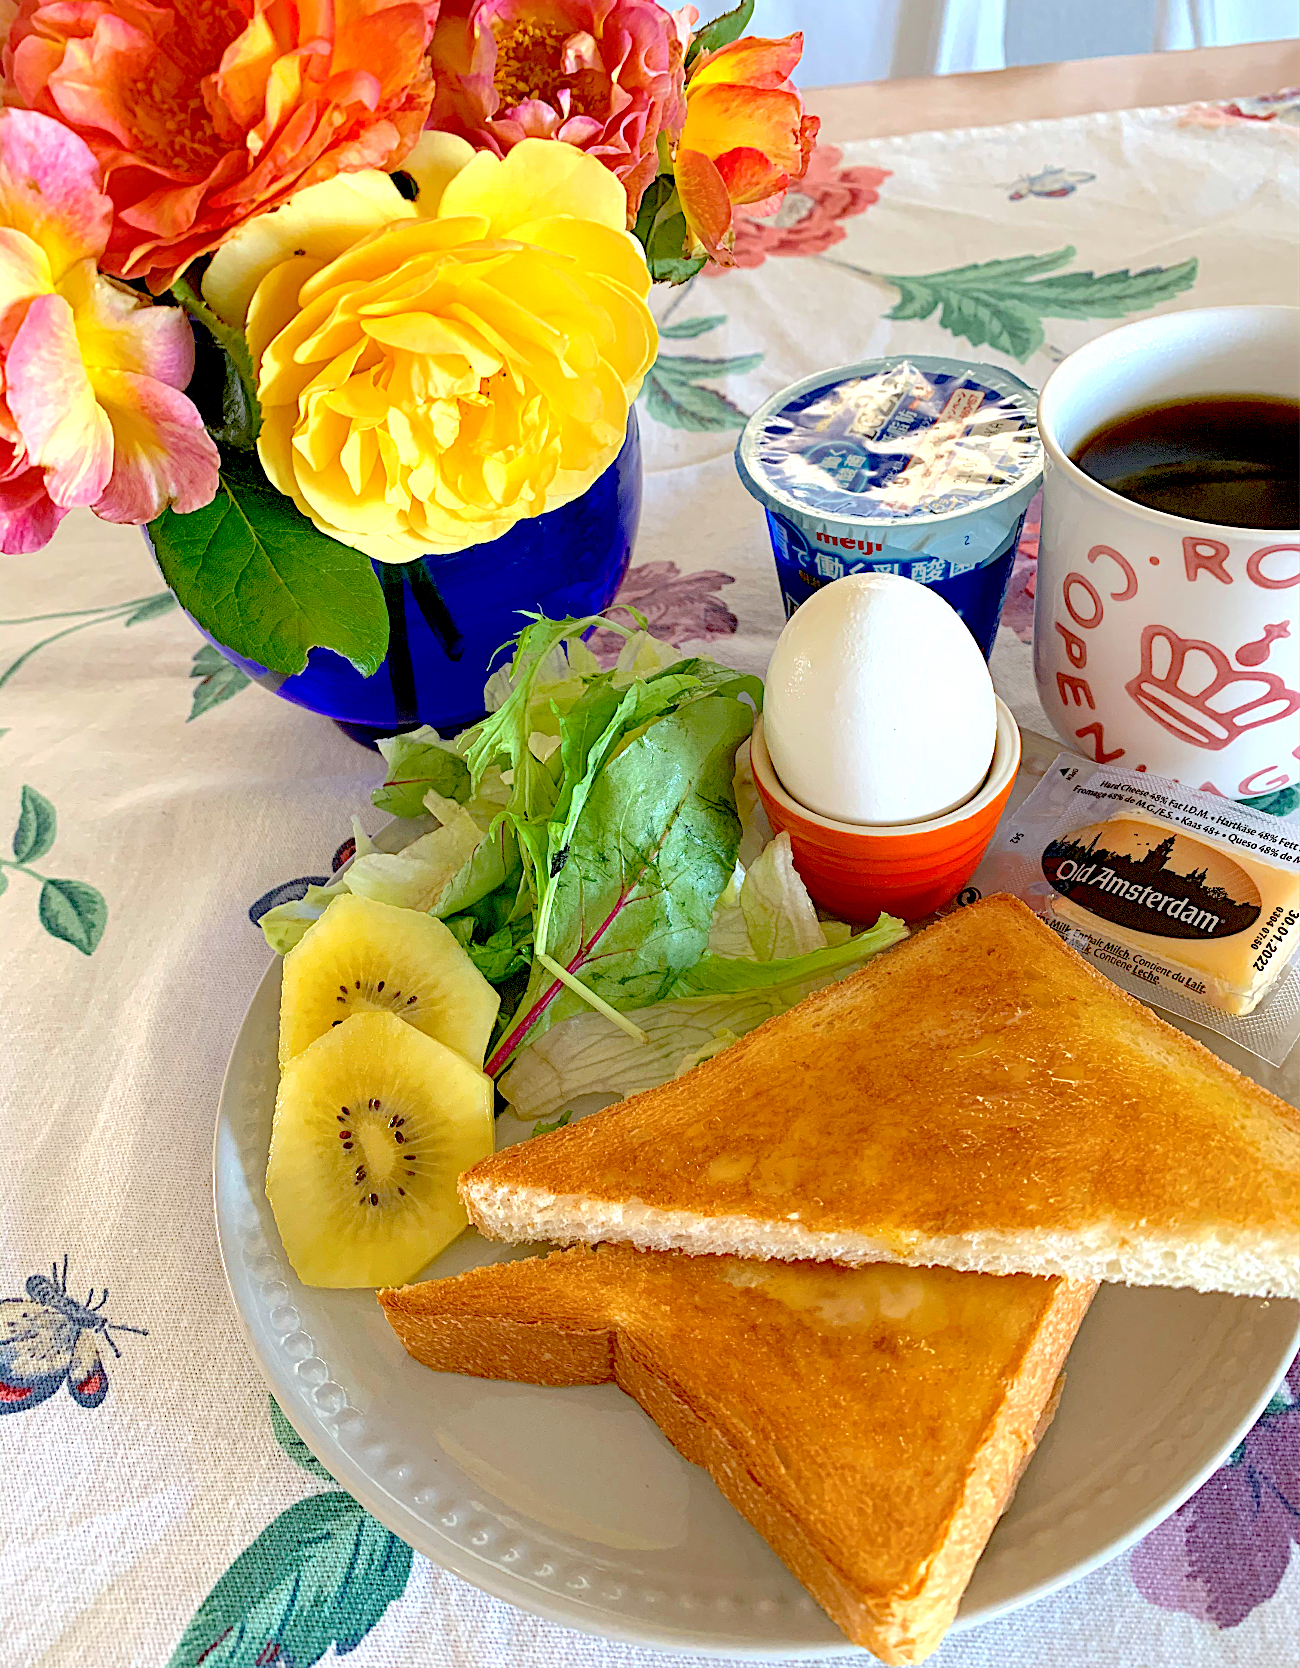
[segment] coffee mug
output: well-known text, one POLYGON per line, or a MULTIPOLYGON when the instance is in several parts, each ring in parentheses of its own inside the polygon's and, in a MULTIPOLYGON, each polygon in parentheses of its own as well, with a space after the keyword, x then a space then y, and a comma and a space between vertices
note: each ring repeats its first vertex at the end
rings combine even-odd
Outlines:
POLYGON ((1150 772, 1234 799, 1271 794, 1300 779, 1300 532, 1229 527, 1178 517, 1123 498, 1085 473, 1069 455, 1099 428, 1125 415, 1168 402, 1223 394, 1296 398, 1300 350, 1300 308, 1244 306, 1174 312, 1113 330, 1072 354, 1051 375, 1040 398, 1038 421, 1045 454, 1044 499, 1035 598, 1034 659, 1038 690, 1048 717, 1069 747, 1097 761, 1150 772))

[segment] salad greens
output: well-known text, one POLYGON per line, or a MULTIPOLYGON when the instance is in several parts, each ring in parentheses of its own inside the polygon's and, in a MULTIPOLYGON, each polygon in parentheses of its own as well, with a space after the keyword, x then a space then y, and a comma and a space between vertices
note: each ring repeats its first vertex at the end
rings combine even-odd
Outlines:
POLYGON ((592 1012, 571 1017, 516 1055, 497 1083, 514 1115, 525 1120, 550 1117, 579 1096, 600 1093, 612 1098, 627 1096, 661 1084, 719 1052, 767 1020, 908 935, 904 923, 884 915, 867 932, 799 958, 765 963, 752 958, 728 959, 709 955, 675 982, 669 999, 630 1015, 647 1039, 639 1045, 592 1012), (726 969, 716 988, 710 986, 707 970, 726 969))
POLYGON ((343 890, 431 913, 445 921, 503 1001, 486 1068, 525 1117, 557 1112, 571 1094, 662 1081, 902 936, 907 929, 886 917, 855 939, 844 924, 820 921, 794 866, 787 836, 771 840, 746 765, 737 772, 736 755, 762 702, 762 682, 701 657, 683 657, 644 631, 599 618, 551 620, 537 615, 519 634, 510 666, 493 674, 484 692, 490 715, 453 742, 427 727, 380 743, 387 773, 372 802, 405 822, 387 852, 357 828, 356 855, 331 882, 267 913, 260 924, 273 949, 288 950, 343 890), (581 638, 597 622, 625 637, 616 666, 603 669, 581 638))
POLYGON ((426 725, 417 731, 384 739, 377 743, 388 767, 385 782, 371 797, 377 808, 399 818, 419 818, 425 813, 424 797, 431 791, 446 799, 463 803, 470 796, 470 771, 451 742, 444 741, 426 725))

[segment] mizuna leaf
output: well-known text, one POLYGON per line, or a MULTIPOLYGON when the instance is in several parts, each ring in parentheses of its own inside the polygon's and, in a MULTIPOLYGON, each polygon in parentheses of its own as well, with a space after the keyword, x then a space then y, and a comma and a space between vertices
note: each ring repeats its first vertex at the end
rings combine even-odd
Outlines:
POLYGON ((39 900, 38 914, 42 925, 51 936, 69 943, 87 956, 93 953, 103 934, 107 916, 107 904, 96 888, 80 881, 63 879, 48 879, 43 882, 39 900))
POLYGON ((1134 272, 1124 269, 1098 275, 1092 272, 1064 273, 1055 270, 1076 255, 1073 246, 1044 254, 995 260, 927 274, 883 275, 900 290, 899 301, 887 316, 896 319, 924 319, 939 309, 941 327, 977 346, 988 344, 1023 362, 1044 342, 1043 317, 1062 317, 1080 319, 1120 317, 1148 309, 1176 296, 1195 282, 1198 268, 1195 258, 1171 267, 1153 267, 1134 272))
POLYGON ((290 674, 303 670, 310 649, 319 645, 345 656, 365 677, 374 673, 383 660, 388 640, 388 618, 380 585, 368 557, 320 533, 288 498, 273 489, 254 460, 227 455, 213 503, 183 516, 169 509, 148 528, 159 567, 183 607, 209 634, 236 653, 272 670, 290 674))
POLYGON ((565 1109, 554 1119, 547 1121, 537 1121, 530 1133, 530 1137, 538 1136, 552 1133, 568 1125, 573 1116, 572 1109, 565 1109))
POLYGON ((12 840, 12 849, 15 860, 20 863, 33 862, 46 854, 54 844, 57 828, 57 818, 54 806, 46 797, 27 785, 22 786, 19 817, 12 840))
POLYGON ((169 1668, 256 1668, 275 1663, 311 1668, 335 1645, 340 1658, 355 1648, 405 1590, 412 1561, 411 1549, 370 1517, 346 1494, 332 1490, 300 1501, 280 1514, 227 1569, 201 1604, 169 1660, 169 1668))
POLYGON ((675 980, 668 999, 737 994, 794 984, 840 970, 871 957, 909 935, 903 921, 882 913, 871 928, 842 942, 797 957, 765 961, 714 955, 706 952, 694 966, 685 969, 675 980))

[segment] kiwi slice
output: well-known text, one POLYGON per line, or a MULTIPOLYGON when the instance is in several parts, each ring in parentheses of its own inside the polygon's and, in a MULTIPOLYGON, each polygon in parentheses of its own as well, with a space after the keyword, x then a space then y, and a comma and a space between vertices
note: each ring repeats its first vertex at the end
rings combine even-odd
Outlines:
POLYGON ((475 1066, 481 1066, 499 1005, 499 995, 479 972, 460 943, 442 922, 426 914, 346 893, 335 898, 284 959, 280 1027, 280 1062, 282 1066, 352 1014, 385 1010, 457 1052, 475 1066))
POLYGON ((493 1083, 458 1054, 387 1012, 358 1013, 328 1031, 285 1065, 278 1094, 266 1178, 266 1192, 291 1264, 304 1285, 334 1288, 402 1284, 414 1277, 467 1226, 468 1218, 456 1192, 459 1174, 493 1151, 493 1083))

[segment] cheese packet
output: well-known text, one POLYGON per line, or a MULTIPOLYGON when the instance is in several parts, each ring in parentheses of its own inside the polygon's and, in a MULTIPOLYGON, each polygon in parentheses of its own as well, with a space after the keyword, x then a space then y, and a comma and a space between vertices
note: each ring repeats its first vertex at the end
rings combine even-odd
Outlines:
POLYGON ((1026 800, 1003 820, 962 901, 1000 890, 1021 897, 1066 941, 1126 990, 1156 1007, 1194 1020, 1277 1066, 1300 1034, 1300 826, 1150 774, 1096 766, 1072 753, 1061 753, 1026 800))

